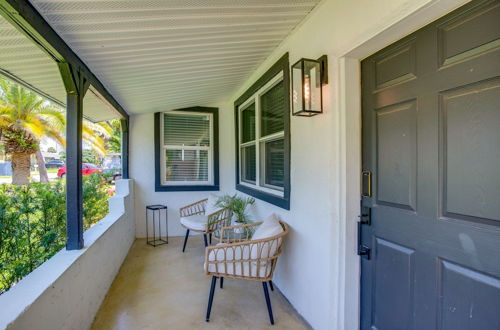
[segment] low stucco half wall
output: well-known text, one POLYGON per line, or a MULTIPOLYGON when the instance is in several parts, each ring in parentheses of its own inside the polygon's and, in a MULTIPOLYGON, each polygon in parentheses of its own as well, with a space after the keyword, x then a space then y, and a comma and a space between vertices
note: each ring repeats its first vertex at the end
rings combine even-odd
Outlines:
POLYGON ((63 249, 21 281, 9 291, 0 296, 0 329, 89 329, 97 312, 135 238, 135 231, 133 203, 133 185, 131 180, 121 180, 116 183, 116 195, 109 199, 110 212, 107 216, 84 233, 85 246, 82 250, 68 251, 63 249))

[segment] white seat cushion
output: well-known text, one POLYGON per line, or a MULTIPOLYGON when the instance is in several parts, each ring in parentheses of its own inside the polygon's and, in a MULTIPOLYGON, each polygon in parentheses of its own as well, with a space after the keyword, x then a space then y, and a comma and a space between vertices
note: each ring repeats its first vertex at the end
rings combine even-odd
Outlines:
POLYGON ((207 223, 207 219, 205 215, 201 214, 196 214, 198 215, 194 215, 186 217, 181 217, 180 220, 181 224, 187 228, 190 229, 202 231, 206 230, 207 223))
POLYGON ((260 225, 254 233, 252 237, 252 240, 263 239, 267 238, 272 237, 279 234, 283 231, 283 227, 281 225, 279 221, 279 217, 275 214, 273 213, 260 225))
MULTIPOLYGON (((256 240, 269 238, 277 235, 283 232, 283 228, 279 222, 278 216, 273 213, 260 225, 252 236, 252 240, 256 240)), ((267 242, 260 247, 260 249, 253 249, 251 255, 252 259, 267 258, 275 255, 281 242, 281 239, 280 239, 267 242)))
MULTIPOLYGON (((250 245, 243 245, 230 248, 225 250, 221 249, 216 250, 217 254, 213 251, 209 254, 208 261, 221 261, 226 260, 226 263, 208 264, 208 272, 240 276, 262 277, 263 278, 269 276, 271 269, 271 263, 265 262, 259 262, 259 271, 257 271, 257 262, 245 261, 237 261, 243 259, 248 260, 250 255, 250 245)), ((223 246, 226 244, 220 243, 216 246, 223 246)))

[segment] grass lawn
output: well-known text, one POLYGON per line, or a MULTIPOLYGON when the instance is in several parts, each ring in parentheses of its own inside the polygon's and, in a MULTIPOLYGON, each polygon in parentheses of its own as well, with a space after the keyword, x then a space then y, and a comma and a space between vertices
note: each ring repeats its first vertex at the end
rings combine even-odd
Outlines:
MULTIPOLYGON (((52 181, 56 180, 58 178, 53 174, 56 174, 58 170, 57 168, 49 168, 51 169, 47 169, 47 171, 49 174, 49 180, 52 181), (50 175, 51 174, 53 175, 50 175)), ((37 181, 39 177, 39 172, 37 171, 31 171, 31 174, 30 172, 32 179, 34 176, 37 181)), ((4 180, 6 179, 11 179, 13 177, 11 176, 0 176, 0 179, 4 180)), ((0 183, 10 183, 11 181, 10 180, 7 182, 8 181, 3 181, 0 183)))
MULTIPOLYGON (((47 173, 57 173, 58 171, 58 169, 56 168, 49 168, 48 170, 47 168, 47 173)), ((31 171, 31 175, 34 176, 32 175, 37 175, 38 177, 39 173, 38 170, 34 170, 36 171, 31 171)))

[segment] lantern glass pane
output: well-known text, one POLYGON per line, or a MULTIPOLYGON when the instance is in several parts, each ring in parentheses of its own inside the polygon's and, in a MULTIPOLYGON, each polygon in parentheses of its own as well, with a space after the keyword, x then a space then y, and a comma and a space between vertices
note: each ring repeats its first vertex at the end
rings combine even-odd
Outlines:
POLYGON ((321 112, 321 83, 320 62, 312 61, 304 60, 304 84, 303 88, 304 102, 304 110, 306 111, 321 112))
POLYGON ((302 61, 296 63, 292 68, 292 109, 293 115, 303 110, 302 95, 302 61))

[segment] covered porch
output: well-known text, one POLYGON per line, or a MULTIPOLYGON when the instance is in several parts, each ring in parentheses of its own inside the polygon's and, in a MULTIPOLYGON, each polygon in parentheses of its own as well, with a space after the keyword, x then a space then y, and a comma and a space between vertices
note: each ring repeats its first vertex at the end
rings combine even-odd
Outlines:
POLYGON ((210 322, 206 323, 203 318, 206 312, 207 300, 211 279, 199 270, 203 268, 204 256, 203 239, 199 236, 192 239, 185 253, 181 253, 183 238, 179 237, 170 238, 168 246, 160 248, 152 248, 146 244, 145 239, 139 239, 135 241, 116 278, 101 306, 91 329, 141 329, 145 328, 158 329, 166 328, 179 329, 267 329, 271 328, 282 329, 308 329, 309 327, 282 294, 276 286, 271 296, 275 318, 275 326, 270 326, 262 288, 259 282, 225 279, 223 289, 217 286, 210 322), (199 293, 205 293, 202 300, 199 293), (194 315, 201 316, 194 319, 194 315))
MULTIPOLYGON (((439 146, 423 165, 410 138, 430 136, 441 143, 444 139, 436 125, 444 119, 442 112, 424 120, 432 134, 417 133, 415 95, 401 87, 418 83, 417 54, 441 71, 484 55, 489 64, 473 64, 455 75, 485 75, 463 85, 487 82, 481 93, 498 87, 498 53, 498 1, 478 0, 360 0, 142 1, 0 0, 1 42, 18 52, 0 59, 0 73, 66 106, 68 113, 67 246, 0 296, 0 329, 369 329, 418 328, 414 311, 425 303, 415 304, 414 254, 423 239, 412 246, 382 238, 370 228, 380 209, 411 223, 402 237, 410 241, 414 236, 409 229, 417 211, 417 166, 435 166, 432 179, 440 179, 445 167, 439 146), (256 200, 245 209, 249 222, 267 221, 272 215, 289 225, 276 259, 273 270, 254 281, 226 278, 222 289, 217 284, 209 323, 205 319, 211 286, 216 276, 205 267, 207 245, 216 246, 217 240, 207 243, 199 233, 211 235, 207 203, 198 215, 205 223, 189 232, 181 209, 198 201, 235 195, 256 200), (109 214, 90 229, 83 231, 81 123, 83 117, 96 119, 121 118, 123 178, 116 183, 116 195, 109 199, 109 214), (151 232, 145 214, 147 205, 164 205, 168 222, 158 233, 170 241, 155 248, 145 243, 151 232), (384 114, 411 113, 386 124, 388 151, 382 157, 370 148, 383 139, 365 127, 385 124, 378 114, 366 122, 366 107, 384 114), (431 24, 438 42, 457 42, 445 50, 430 42, 441 63, 416 46, 417 32, 432 30, 426 25, 431 24), (471 45, 463 46, 457 33, 446 39, 443 35, 457 26, 462 14, 471 18, 471 45), (276 324, 270 325, 261 279, 270 274, 275 287, 269 294, 276 324), (378 170, 386 170, 388 186, 378 186, 378 170), (30 44, 8 44, 21 34, 30 44), (388 271, 383 273, 373 265, 381 259, 388 271), (306 78, 303 62, 313 66, 306 78), (404 311, 391 315, 400 306, 404 311)), ((451 222, 441 204, 426 215, 460 227, 469 220, 474 225, 466 229, 478 234, 465 237, 458 232, 447 237, 455 249, 449 254, 478 266, 473 271, 444 257, 427 258, 440 281, 451 276, 456 286, 471 289, 460 296, 473 306, 476 289, 484 306, 495 306, 500 293, 498 266, 492 263, 495 251, 478 257, 479 250, 498 246, 498 209, 492 201, 494 183, 479 178, 499 163, 494 142, 486 166, 472 168, 482 188, 471 204, 453 204, 464 213, 451 222), (463 279, 473 273, 475 280, 463 279)), ((442 293, 429 319, 436 328, 462 319, 446 314, 462 300, 445 300, 442 293)), ((485 124, 475 147, 498 137, 492 125, 500 116, 488 107, 484 121, 462 121, 485 124)), ((487 312, 478 324, 471 314, 466 329, 473 329, 475 325, 500 325, 498 315, 487 312)), ((432 181, 432 196, 432 203, 442 203, 445 187, 432 181)), ((460 94, 452 87, 439 95, 439 104, 460 94)), ((430 289, 453 296, 455 290, 435 285, 430 289)), ((428 245, 442 248, 438 237, 428 245)), ((498 100, 488 94, 485 98, 491 105, 498 100)))

